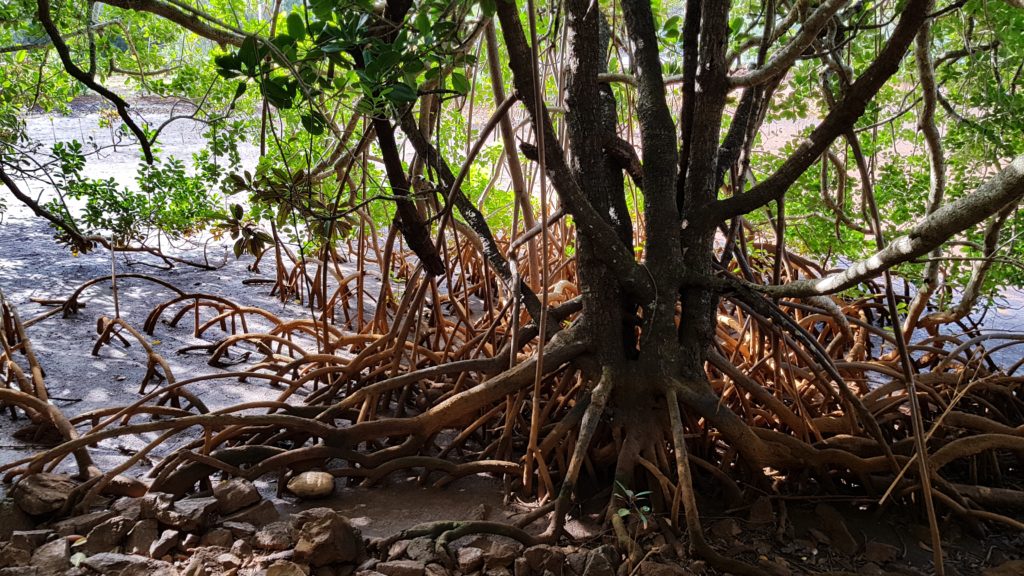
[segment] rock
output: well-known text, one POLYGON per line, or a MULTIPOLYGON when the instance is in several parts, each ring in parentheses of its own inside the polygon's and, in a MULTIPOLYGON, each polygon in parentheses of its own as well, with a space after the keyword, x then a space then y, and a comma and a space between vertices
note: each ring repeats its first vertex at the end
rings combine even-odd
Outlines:
POLYGON ((138 502, 140 509, 140 518, 146 519, 155 518, 158 511, 169 509, 174 506, 174 499, 173 495, 159 492, 145 494, 138 502))
POLYGON ((423 576, 425 572, 425 563, 413 560, 394 560, 396 561, 381 562, 376 565, 375 570, 380 573, 386 576, 423 576))
POLYGON ((155 515, 160 522, 177 529, 189 532, 201 530, 211 523, 215 519, 219 504, 215 498, 210 497, 202 498, 186 498, 174 503, 169 507, 162 507, 157 509, 155 515))
POLYGON ((102 552, 114 551, 127 535, 132 528, 133 522, 127 518, 120 516, 116 516, 98 525, 89 532, 86 539, 86 543, 82 546, 82 551, 90 555, 102 552))
POLYGON ((825 503, 821 503, 816 506, 815 513, 821 521, 821 527, 829 539, 831 546, 841 553, 849 556, 855 554, 859 546, 857 542, 849 531, 846 525, 845 520, 840 512, 833 507, 825 503))
POLYGON ((242 558, 246 558, 252 555, 253 551, 251 545, 244 540, 238 539, 231 545, 230 552, 242 558))
POLYGON ((313 518, 302 523, 295 549, 295 559, 300 562, 309 564, 314 567, 339 562, 356 562, 363 553, 363 543, 360 534, 352 527, 347 518, 330 509, 321 508, 305 511, 305 515, 317 510, 316 514, 310 514, 313 518))
POLYGON ((213 495, 220 505, 220 513, 225 514, 230 514, 260 501, 261 497, 253 483, 243 478, 233 478, 219 483, 213 487, 213 495))
POLYGON ((159 530, 157 521, 153 519, 145 519, 137 522, 133 528, 129 531, 124 547, 126 552, 130 554, 139 554, 143 555, 148 554, 153 544, 157 539, 159 535, 159 530))
POLYGON ((197 534, 189 533, 184 536, 179 544, 179 548, 183 551, 187 552, 199 546, 200 542, 200 538, 197 534))
POLYGON ((200 543, 203 546, 217 546, 227 548, 231 546, 235 538, 231 531, 225 528, 215 528, 202 535, 200 543))
POLYGON ((436 546, 434 540, 430 538, 423 537, 404 542, 408 544, 405 550, 405 555, 410 559, 428 563, 440 563, 441 559, 436 550, 436 546))
POLYGON ((1019 576, 1024 573, 1024 560, 1009 560, 997 566, 988 568, 982 572, 982 576, 1019 576))
POLYGON ((53 530, 38 530, 14 531, 10 536, 10 544, 18 548, 30 551, 34 550, 45 542, 53 532, 53 530))
POLYGON ((868 562, 882 564, 893 561, 899 557, 900 553, 900 549, 894 546, 882 543, 872 541, 865 544, 864 559, 868 562))
POLYGON ((42 572, 48 574, 56 574, 68 569, 70 565, 70 546, 67 538, 58 538, 41 546, 32 554, 31 565, 36 567, 42 572))
POLYGON ((513 564, 514 568, 513 572, 514 576, 530 576, 530 567, 528 561, 523 557, 521 556, 516 558, 513 564))
POLYGON ((16 567, 0 568, 0 576, 50 576, 48 575, 41 575, 37 567, 23 566, 21 567, 16 567))
POLYGON ((465 574, 479 570, 483 566, 484 560, 484 556, 483 551, 478 548, 466 546, 458 550, 457 559, 458 569, 465 574))
POLYGON ((275 551, 285 550, 291 548, 294 543, 294 538, 291 526, 286 521, 271 523, 258 530, 255 534, 254 541, 254 547, 261 549, 275 551))
POLYGON ((149 556, 153 558, 161 558, 177 547, 180 541, 180 532, 172 529, 167 529, 162 532, 159 537, 151 546, 149 550, 149 556))
POLYGON ((308 576, 308 568, 305 570, 297 564, 290 561, 280 560, 269 566, 266 571, 266 576, 308 576))
POLYGON ((525 549, 523 555, 532 571, 538 574, 542 574, 545 570, 550 571, 557 575, 562 573, 565 556, 561 551, 553 547, 545 545, 536 545, 525 549))
POLYGON ((604 554, 596 550, 591 550, 587 556, 587 562, 581 576, 615 576, 615 567, 604 554))
POLYGON ((523 546, 517 542, 513 543, 496 540, 492 544, 488 552, 486 560, 487 568, 510 567, 523 550, 523 546))
POLYGON ((103 510, 73 517, 57 522, 52 525, 53 530, 62 536, 67 536, 75 534, 84 535, 103 522, 115 516, 114 513, 108 510, 103 510))
POLYGON ((125 497, 115 500, 111 506, 111 510, 117 515, 122 516, 137 521, 142 519, 142 505, 143 497, 125 497))
POLYGON ((736 520, 732 518, 725 518, 714 523, 710 527, 710 532, 719 538, 729 540, 738 536, 743 532, 736 520))
POLYGON ((332 494, 334 490, 334 477, 330 474, 326 472, 316 471, 308 471, 299 474, 288 481, 287 485, 287 489, 298 497, 305 499, 313 499, 326 497, 332 494))
POLYGON ((225 518, 225 522, 246 523, 255 526, 260 526, 274 522, 280 519, 280 515, 273 503, 267 500, 263 500, 255 505, 244 509, 225 518))
POLYGON ((641 562, 638 568, 638 574, 641 576, 691 576, 692 573, 676 564, 671 564, 655 562, 648 560, 641 562))
POLYGON ((751 524, 760 525, 773 523, 774 519, 774 514, 771 501, 767 496, 761 496, 755 501, 750 510, 748 519, 751 524))
POLYGON ((446 568, 442 565, 438 563, 428 563, 425 568, 424 576, 450 576, 451 572, 446 568))
POLYGON ((102 553, 90 557, 84 560, 82 566, 96 573, 106 576, 177 576, 177 572, 172 565, 166 562, 155 560, 139 555, 132 555, 112 553, 102 553))
POLYGON ((0 549, 0 568, 21 566, 25 566, 30 563, 31 555, 31 551, 15 546, 10 543, 4 543, 0 549))
POLYGON ((0 540, 8 540, 14 531, 20 531, 31 530, 35 527, 34 523, 28 515, 11 499, 0 500, 0 540))
POLYGON ((42 515, 57 511, 65 504, 69 495, 78 484, 65 475, 49 473, 34 473, 23 477, 14 487, 11 493, 12 498, 21 510, 30 515, 42 515))
POLYGON ((251 524, 243 522, 223 522, 220 526, 230 531, 235 538, 251 537, 255 532, 255 527, 251 524))
POLYGON ((241 566, 243 562, 241 558, 238 556, 229 552, 218 554, 215 559, 216 563, 223 567, 228 569, 237 568, 241 566))

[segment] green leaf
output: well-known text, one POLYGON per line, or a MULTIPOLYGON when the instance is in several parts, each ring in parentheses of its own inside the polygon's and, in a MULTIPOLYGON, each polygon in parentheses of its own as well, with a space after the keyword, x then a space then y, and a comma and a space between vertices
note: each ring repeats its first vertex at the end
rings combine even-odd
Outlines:
POLYGON ((315 113, 302 115, 300 119, 303 126, 310 133, 317 136, 323 134, 327 126, 327 122, 323 115, 317 112, 313 112, 315 113))
POLYGON ((302 39, 305 35, 306 31, 304 21, 301 15, 296 12, 293 12, 288 15, 286 23, 287 25, 288 35, 292 38, 296 40, 302 39))
POLYGON ((238 61, 241 65, 243 70, 247 70, 253 73, 256 71, 259 65, 258 44, 255 36, 248 36, 242 43, 237 54, 238 61))
POLYGON ((414 102, 418 97, 416 90, 407 84, 399 82, 393 85, 387 95, 388 99, 395 103, 414 102))
POLYGON ((466 76, 460 72, 453 72, 451 76, 452 89, 461 94, 468 94, 470 87, 470 83, 466 76))
POLYGON ((620 517, 625 517, 629 515, 630 514, 630 510, 626 508, 621 508, 617 510, 617 515, 620 517))

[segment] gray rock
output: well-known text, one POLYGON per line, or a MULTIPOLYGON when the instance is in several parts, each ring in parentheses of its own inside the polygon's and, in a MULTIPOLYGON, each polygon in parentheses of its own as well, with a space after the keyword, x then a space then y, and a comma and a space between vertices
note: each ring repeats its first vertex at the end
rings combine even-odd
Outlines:
POLYGON ((115 516, 114 513, 108 510, 101 510, 73 517, 57 522, 52 525, 52 529, 62 536, 77 535, 85 535, 95 527, 105 521, 115 516))
POLYGON ((431 538, 421 537, 409 541, 404 554, 410 559, 428 563, 441 563, 442 560, 436 551, 435 541, 431 538))
POLYGON ((299 564, 284 560, 279 560, 267 567, 266 576, 308 576, 308 567, 305 571, 299 564))
POLYGON ((230 548, 230 552, 242 558, 246 558, 252 555, 253 551, 252 547, 247 541, 240 539, 234 541, 230 548))
POLYGON ((298 497, 305 499, 310 499, 323 498, 331 495, 334 490, 334 478, 330 473, 319 471, 307 471, 297 475, 288 481, 287 485, 287 489, 298 497))
POLYGON ((224 522, 220 525, 231 532, 235 538, 250 537, 255 533, 256 529, 252 524, 243 522, 224 522))
POLYGON ((31 565, 37 567, 41 572, 49 574, 58 573, 68 569, 70 565, 70 558, 71 554, 69 542, 66 538, 59 538, 41 546, 32 554, 31 565))
POLYGON ((484 560, 484 556, 483 551, 478 548, 466 546, 458 550, 457 559, 458 568, 461 572, 466 573, 477 571, 483 566, 484 560))
POLYGON ((561 574, 565 556, 561 551, 553 547, 545 545, 538 545, 527 548, 523 553, 523 556, 529 564, 531 571, 540 574, 546 570, 552 572, 557 575, 561 574))
POLYGON ((231 546, 235 538, 231 531, 225 528, 215 528, 202 535, 200 543, 203 546, 217 546, 227 548, 231 546))
POLYGON ((132 555, 113 553, 102 553, 87 558, 82 562, 82 566, 96 573, 106 576, 178 576, 177 570, 169 563, 144 557, 140 555, 132 555))
POLYGON ((88 533, 85 543, 82 547, 82 551, 90 555, 105 552, 114 551, 132 529, 134 523, 126 517, 116 516, 98 525, 88 533))
POLYGON ((214 486, 213 490, 214 498, 220 503, 220 514, 230 514, 260 501, 261 497, 253 483, 243 478, 233 478, 222 482, 214 486))
POLYGON ((199 546, 200 542, 200 538, 197 534, 189 533, 184 536, 179 544, 179 548, 183 551, 187 552, 199 546))
POLYGON ((4 543, 0 549, 0 568, 21 566, 25 566, 29 564, 31 557, 31 551, 15 546, 10 543, 4 543))
POLYGON ((157 509, 155 516, 162 523, 177 529, 190 532, 200 530, 212 523, 216 516, 219 504, 215 498, 211 497, 203 498, 186 498, 174 503, 169 507, 157 509))
POLYGON ((614 566, 604 554, 597 550, 591 550, 587 555, 587 560, 581 576, 615 576, 616 570, 614 566))
POLYGON ((28 515, 11 499, 0 500, 0 540, 9 540, 14 531, 20 531, 31 530, 35 527, 34 523, 28 515))
POLYGON ((270 523, 257 531, 254 538, 254 547, 261 549, 275 551, 285 550, 291 548, 295 542, 293 534, 293 530, 289 523, 283 521, 270 523))
POLYGON ((318 512, 313 519, 302 522, 295 548, 295 559, 299 562, 306 563, 315 567, 340 562, 356 562, 363 554, 363 543, 360 534, 352 527, 347 518, 329 509, 313 509, 326 512, 318 512))
POLYGON ((177 547, 180 541, 180 532, 172 529, 168 529, 163 531, 158 539, 154 541, 149 550, 149 556, 153 558, 161 558, 177 547))
POLYGON ((159 536, 159 529, 157 521, 153 519, 146 519, 137 522, 133 528, 129 531, 124 547, 127 553, 144 555, 148 554, 153 544, 159 536))
POLYGON ((257 504, 228 516, 224 520, 228 522, 247 523, 256 526, 260 526, 280 520, 280 515, 273 503, 267 500, 263 500, 257 504))
POLYGON ((425 576, 450 576, 451 572, 441 564, 437 563, 428 563, 425 567, 425 576))
POLYGON ((523 547, 521 544, 495 540, 492 544, 486 558, 486 564, 488 568, 507 567, 511 566, 515 560, 522 553, 523 547))
POLYGON ((10 544, 18 548, 31 551, 37 548, 45 542, 53 532, 53 530, 42 530, 14 531, 10 536, 10 544))
POLYGON ((386 576, 424 576, 426 566, 423 562, 412 560, 394 560, 396 561, 381 562, 376 565, 375 570, 380 573, 386 576))
POLYGON ((23 477, 13 488, 11 494, 13 499, 20 509, 30 515, 43 515, 59 510, 66 502, 68 497, 77 484, 65 475, 49 473, 35 473, 23 477))
POLYGON ((142 519, 142 502, 144 497, 124 497, 118 499, 113 502, 110 508, 116 515, 125 517, 135 521, 142 519))

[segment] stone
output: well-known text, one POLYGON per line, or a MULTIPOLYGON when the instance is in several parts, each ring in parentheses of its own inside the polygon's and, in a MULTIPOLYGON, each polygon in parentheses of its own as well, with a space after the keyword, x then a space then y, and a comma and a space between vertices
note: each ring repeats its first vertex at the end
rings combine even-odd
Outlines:
POLYGON ((153 544, 159 536, 159 528, 156 519, 145 519, 137 522, 128 533, 124 546, 125 551, 130 554, 139 554, 143 555, 148 554, 153 544))
POLYGON ((200 542, 200 538, 197 534, 187 533, 181 540, 179 544, 180 549, 187 552, 199 546, 200 542))
POLYGON ((253 546, 260 549, 275 551, 285 550, 291 548, 294 543, 294 538, 291 526, 286 521, 271 523, 258 530, 255 534, 253 546))
POLYGON ((37 567, 41 572, 49 574, 59 573, 68 569, 70 565, 70 558, 71 554, 69 542, 66 538, 58 538, 43 545, 36 549, 31 558, 31 565, 37 567))
POLYGON ((425 568, 424 576, 450 576, 451 572, 446 568, 442 565, 438 563, 428 563, 425 568))
POLYGON ((425 563, 413 560, 393 560, 395 561, 382 562, 378 563, 375 568, 376 571, 387 576, 423 576, 425 572, 425 563))
POLYGON ((495 540, 492 544, 487 555, 486 564, 488 568, 508 567, 512 565, 517 557, 522 553, 523 546, 517 542, 513 543, 495 540))
POLYGON ((235 538, 231 531, 225 528, 215 528, 202 535, 200 543, 203 546, 217 546, 227 548, 231 546, 235 538))
POLYGON ((457 559, 458 569, 465 574, 479 570, 484 564, 484 555, 481 549, 467 546, 458 550, 457 559))
POLYGON ((714 523, 710 527, 710 532, 719 538, 729 540, 741 534, 742 530, 736 520, 732 518, 725 518, 714 523))
POLYGON ((10 537, 10 544, 18 548, 31 551, 37 548, 45 542, 53 532, 52 530, 44 530, 13 531, 10 537))
POLYGON ((180 532, 172 529, 167 529, 162 532, 157 540, 153 542, 149 550, 149 556, 153 558, 161 558, 177 547, 180 541, 180 532))
POLYGON ((432 538, 421 537, 408 541, 405 551, 405 555, 410 559, 420 561, 427 563, 440 563, 441 559, 437 553, 435 542, 432 538))
POLYGON ((656 562, 649 560, 642 561, 637 569, 640 576, 691 576, 692 573, 676 564, 671 564, 656 562))
POLYGON ((252 547, 246 540, 238 539, 231 545, 230 550, 231 553, 243 558, 246 558, 252 555, 253 551, 252 547))
POLYGON ((14 567, 0 568, 0 576, 51 576, 49 575, 41 575, 37 567, 21 566, 19 567, 14 567))
POLYGON ((294 549, 296 561, 308 564, 315 567, 338 562, 356 562, 363 554, 363 544, 361 536, 351 525, 347 518, 330 509, 323 508, 311 510, 327 511, 315 514, 312 519, 303 522, 299 531, 298 539, 294 549))
POLYGON ((774 513, 770 499, 766 496, 761 496, 755 501, 750 510, 748 518, 749 522, 756 525, 771 524, 774 520, 774 513))
POLYGON ((253 483, 243 478, 233 478, 219 483, 213 487, 214 498, 220 503, 220 514, 229 514, 255 504, 261 500, 261 496, 253 483))
POLYGON ((266 576, 308 576, 308 567, 305 571, 300 565, 289 561, 279 560, 267 567, 266 576))
POLYGON ((0 549, 0 568, 24 566, 29 564, 31 557, 31 551, 15 546, 10 543, 4 543, 0 549))
POLYGON ((542 574, 545 570, 550 571, 557 575, 561 574, 565 556, 561 551, 553 547, 546 545, 536 545, 525 549, 523 555, 532 571, 538 574, 542 574))
POLYGON ((88 533, 85 543, 82 547, 82 551, 89 555, 105 552, 114 551, 132 529, 133 522, 127 518, 120 516, 115 516, 98 525, 88 533))
POLYGON ((615 567, 604 554, 597 550, 591 550, 587 555, 587 561, 581 576, 615 576, 615 567))
POLYGON ((161 523, 177 529, 189 532, 201 530, 210 524, 215 519, 219 504, 215 498, 211 497, 187 498, 174 503, 169 507, 163 507, 156 510, 155 516, 161 523))
POLYGON ((0 501, 0 540, 9 540, 14 531, 23 531, 32 530, 35 526, 31 518, 11 499, 4 499, 0 501))
POLYGON ((1024 573, 1024 560, 1010 560, 1000 564, 1000 565, 988 568, 982 572, 982 576, 1019 576, 1024 573))
POLYGON ((530 566, 528 561, 523 557, 521 556, 516 558, 513 564, 514 568, 513 572, 514 576, 530 576, 530 566))
POLYGON ((178 576, 177 570, 169 563, 144 557, 145 556, 113 553, 102 553, 87 558, 82 562, 82 566, 96 573, 106 576, 178 576))
POLYGON ((169 509, 174 506, 174 498, 171 494, 156 492, 145 494, 138 502, 140 509, 140 518, 146 519, 155 518, 158 511, 169 509))
POLYGON ((267 500, 263 500, 257 504, 239 511, 225 518, 225 522, 246 523, 255 526, 261 526, 276 521, 280 519, 280 515, 273 503, 267 500))
POLYGON ((110 509, 117 515, 125 517, 137 521, 142 519, 142 505, 143 497, 124 497, 118 499, 113 502, 110 509))
POLYGON ((115 517, 114 513, 108 510, 102 510, 73 517, 57 522, 52 525, 52 529, 62 536, 67 536, 77 534, 82 535, 86 534, 96 526, 109 519, 115 517))
POLYGON ((250 537, 255 533, 255 527, 251 524, 243 522, 223 522, 220 526, 230 531, 235 538, 250 537))
POLYGON ((896 560, 900 554, 900 549, 891 545, 872 541, 865 544, 864 559, 868 562, 882 564, 896 560))
POLYGON ((334 490, 334 476, 326 472, 318 471, 307 471, 299 474, 288 481, 287 488, 290 492, 304 499, 310 499, 323 498, 331 495, 334 490))
POLYGON ((847 527, 844 517, 840 512, 830 505, 823 503, 819 503, 814 511, 821 521, 821 528, 828 537, 831 546, 841 553, 849 556, 854 554, 858 551, 859 546, 847 527))
POLYGON ((229 552, 218 554, 215 559, 216 563, 225 568, 231 569, 240 567, 243 563, 242 559, 238 556, 229 552))
POLYGON ((37 516, 52 513, 62 508, 71 492, 77 485, 69 476, 50 473, 34 473, 23 477, 14 487, 11 492, 11 496, 20 509, 28 514, 37 516))

